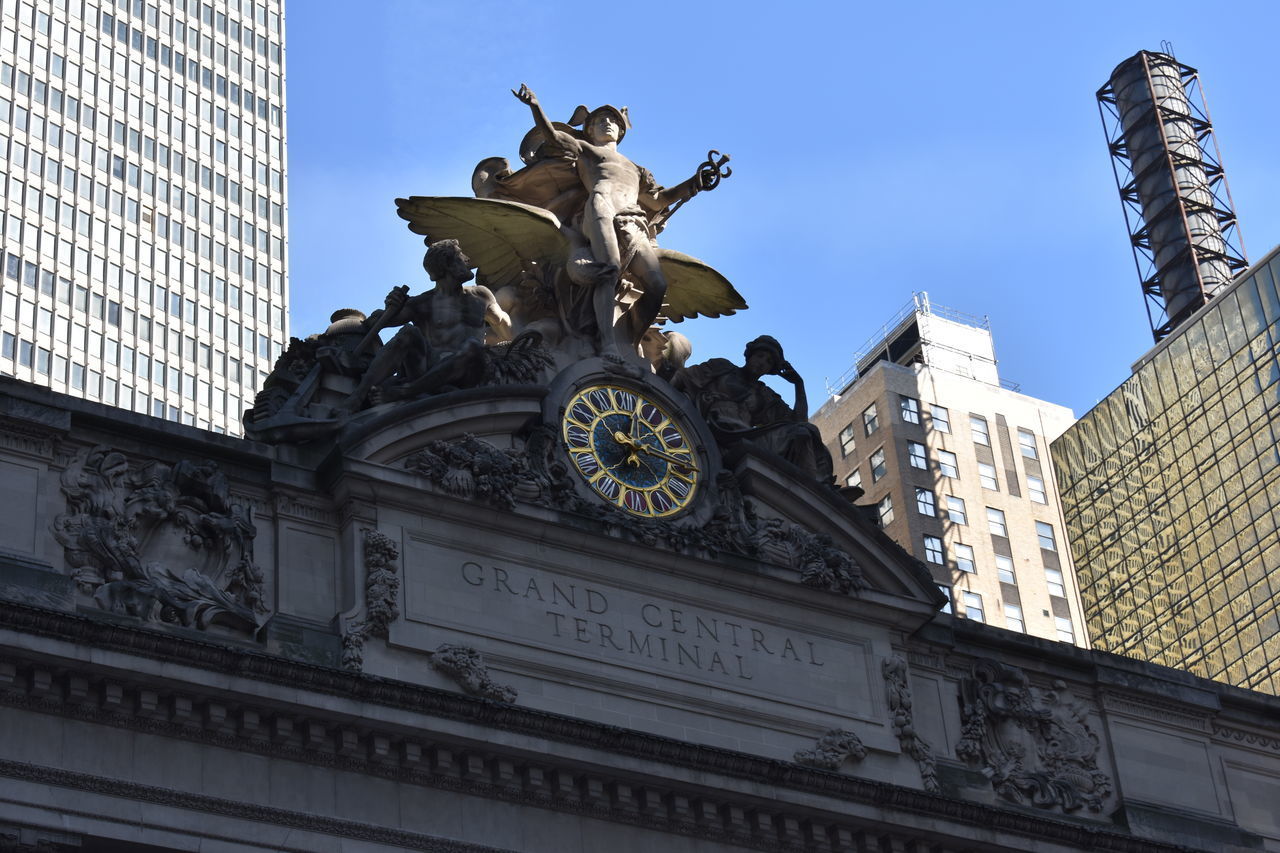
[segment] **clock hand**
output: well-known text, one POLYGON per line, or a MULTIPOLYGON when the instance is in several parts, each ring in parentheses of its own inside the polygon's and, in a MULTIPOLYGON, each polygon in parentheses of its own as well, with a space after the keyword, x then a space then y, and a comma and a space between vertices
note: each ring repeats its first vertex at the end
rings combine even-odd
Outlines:
POLYGON ((636 452, 638 448, 642 447, 641 443, 629 437, 620 430, 615 430, 613 434, 613 440, 624 447, 629 448, 630 452, 625 461, 627 465, 637 465, 641 464, 636 452))
POLYGON ((650 474, 656 478, 660 479, 660 476, 657 471, 653 470, 655 469, 647 463, 642 460, 637 456, 635 456, 638 465, 642 465, 648 470, 650 474))
POLYGON ((638 440, 639 435, 641 415, 640 414, 643 403, 637 395, 637 401, 632 414, 631 421, 631 438, 638 440))
POLYGON ((687 470, 694 470, 695 466, 691 460, 682 459, 673 455, 649 446, 642 442, 636 444, 636 449, 642 452, 661 458, 687 470))

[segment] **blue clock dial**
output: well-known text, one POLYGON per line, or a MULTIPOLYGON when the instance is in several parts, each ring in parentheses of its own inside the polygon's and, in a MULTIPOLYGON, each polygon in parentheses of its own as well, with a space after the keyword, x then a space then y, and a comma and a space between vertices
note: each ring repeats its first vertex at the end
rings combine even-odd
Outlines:
POLYGON ((577 392, 566 406, 561 437, 575 468, 598 496, 626 512, 643 517, 664 517, 678 514, 693 502, 700 476, 698 461, 685 428, 665 407, 644 397, 640 392, 614 385, 592 385, 577 392))

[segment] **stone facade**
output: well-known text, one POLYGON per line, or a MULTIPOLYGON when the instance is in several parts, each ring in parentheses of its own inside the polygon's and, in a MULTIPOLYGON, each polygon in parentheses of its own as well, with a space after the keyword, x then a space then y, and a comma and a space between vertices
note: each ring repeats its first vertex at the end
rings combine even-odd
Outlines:
POLYGON ((6 380, 0 382, 0 463, 6 508, 0 556, 0 848, 26 850, 174 850, 869 851, 1280 850, 1280 704, 1274 699, 1165 669, 938 614, 942 601, 928 573, 841 497, 772 455, 747 449, 710 460, 699 500, 672 521, 641 521, 602 511, 568 482, 539 425, 557 416, 556 390, 517 385, 495 393, 456 392, 358 417, 332 441, 272 447, 176 426, 6 380))

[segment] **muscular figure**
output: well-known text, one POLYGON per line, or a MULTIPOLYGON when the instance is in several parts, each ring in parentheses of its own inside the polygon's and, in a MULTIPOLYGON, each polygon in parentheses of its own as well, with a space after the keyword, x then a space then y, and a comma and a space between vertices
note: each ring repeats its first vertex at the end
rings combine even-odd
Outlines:
POLYGON ((523 84, 514 94, 531 108, 535 124, 548 143, 563 150, 576 164, 577 173, 587 193, 579 227, 589 243, 594 260, 600 265, 593 304, 603 348, 617 356, 625 348, 632 350, 661 310, 667 287, 649 229, 651 218, 671 205, 690 198, 703 187, 700 174, 670 189, 659 188, 650 173, 616 151, 630 123, 624 112, 606 104, 587 114, 583 121, 585 139, 555 128, 547 117, 532 90, 523 84), (643 291, 633 307, 629 334, 619 334, 615 327, 615 310, 619 278, 628 271, 643 291))
POLYGON ((803 380, 784 357, 781 345, 771 336, 763 335, 745 345, 745 366, 739 367, 725 359, 715 359, 680 370, 673 378, 673 384, 692 398, 721 446, 728 447, 740 441, 748 441, 775 453, 810 473, 821 483, 827 484, 833 481, 833 464, 816 427, 807 422, 807 400, 803 380), (795 386, 796 403, 791 407, 760 379, 765 375, 776 375, 795 386))
POLYGON ((482 379, 484 368, 484 337, 486 321, 503 339, 510 338, 510 320, 487 287, 462 285, 473 278, 467 259, 453 239, 431 244, 424 258, 424 267, 436 287, 409 299, 406 288, 396 288, 386 297, 384 309, 371 315, 365 322, 370 331, 389 326, 402 327, 375 357, 358 386, 339 407, 340 411, 354 412, 370 394, 376 403, 434 393, 448 389, 474 386, 482 379))

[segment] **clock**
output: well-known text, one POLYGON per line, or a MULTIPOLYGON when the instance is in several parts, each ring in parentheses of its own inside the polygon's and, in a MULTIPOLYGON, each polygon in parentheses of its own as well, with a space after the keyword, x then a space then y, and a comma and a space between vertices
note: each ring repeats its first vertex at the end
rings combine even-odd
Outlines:
POLYGON ((653 395, 613 383, 590 384, 575 392, 569 399, 562 418, 562 439, 574 469, 600 498, 631 515, 646 518, 671 517, 692 505, 702 474, 691 431, 667 406, 652 399, 653 395))

